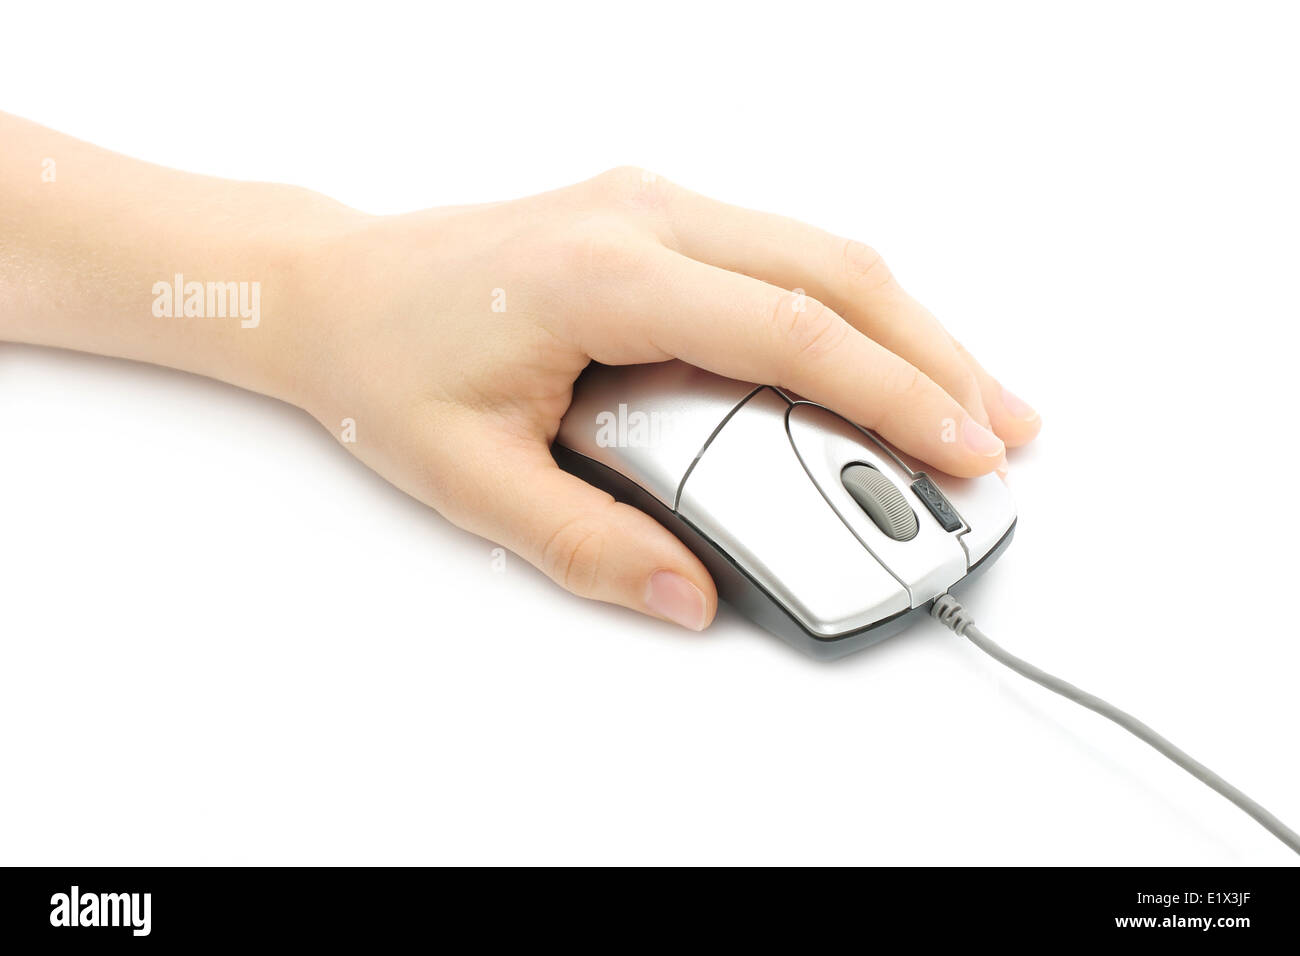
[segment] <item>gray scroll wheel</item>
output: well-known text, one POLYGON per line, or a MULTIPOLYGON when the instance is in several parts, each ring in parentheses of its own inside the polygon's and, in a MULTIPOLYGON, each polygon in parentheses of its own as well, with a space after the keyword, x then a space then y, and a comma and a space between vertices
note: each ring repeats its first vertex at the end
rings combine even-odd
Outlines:
POLYGON ((918 522, 915 514, 896 485, 874 467, 859 462, 847 466, 842 470, 841 479, 846 490, 871 518, 884 534, 895 540, 906 541, 915 537, 918 531, 918 522))

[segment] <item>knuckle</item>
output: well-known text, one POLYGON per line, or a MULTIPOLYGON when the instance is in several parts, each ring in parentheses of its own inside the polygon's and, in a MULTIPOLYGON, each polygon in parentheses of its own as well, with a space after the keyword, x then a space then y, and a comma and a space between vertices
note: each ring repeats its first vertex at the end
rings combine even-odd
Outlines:
POLYGON ((918 368, 901 360, 886 375, 882 385, 882 391, 893 399, 895 404, 902 403, 924 389, 930 380, 918 368))
POLYGON ((792 359, 802 362, 819 358, 833 351, 841 345, 849 327, 832 311, 819 301, 798 291, 781 295, 774 308, 772 321, 777 334, 786 345, 792 359))
POLYGON ((904 410, 912 407, 916 401, 930 386, 930 380, 921 370, 907 362, 900 360, 883 373, 876 383, 880 401, 878 405, 879 412, 870 426, 874 429, 886 427, 904 410))
POLYGON ((932 368, 933 373, 932 380, 960 404, 972 411, 980 406, 982 399, 982 392, 978 378, 957 353, 946 356, 932 368))
POLYGON ((541 565, 543 571, 567 590, 584 597, 593 595, 600 575, 604 545, 604 537, 598 524, 587 515, 565 521, 550 537, 542 548, 541 565))
POLYGON ((594 180, 598 200, 614 206, 630 206, 636 208, 644 208, 662 205, 671 195, 672 185, 668 180, 644 168, 633 166, 621 166, 603 173, 594 180))
POLYGON ((909 362, 900 359, 882 372, 875 382, 875 415, 863 424, 875 431, 887 431, 905 411, 916 406, 919 400, 930 388, 931 380, 926 374, 909 362))
POLYGON ((847 282, 861 291, 871 291, 894 285, 894 278, 883 258, 875 249, 855 240, 844 240, 842 244, 841 257, 841 267, 847 282))
POLYGON ((639 181, 645 171, 640 167, 633 165, 620 165, 604 172, 596 177, 596 182, 604 187, 615 191, 630 189, 635 182, 639 181))

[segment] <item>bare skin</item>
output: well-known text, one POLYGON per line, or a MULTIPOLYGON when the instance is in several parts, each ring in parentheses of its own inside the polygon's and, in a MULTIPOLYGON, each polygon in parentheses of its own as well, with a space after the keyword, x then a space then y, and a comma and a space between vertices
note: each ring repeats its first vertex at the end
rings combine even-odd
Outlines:
POLYGON ((590 360, 620 365, 679 359, 730 377, 785 386, 879 432, 907 452, 955 476, 1005 470, 1005 449, 1031 440, 1042 425, 1037 414, 993 379, 893 277, 872 249, 788 219, 727 206, 635 169, 618 169, 565 189, 507 202, 376 218, 297 187, 221 180, 169 170, 98 149, 23 120, 0 114, 0 340, 68 348, 160 364, 215 378, 301 406, 337 437, 351 418, 359 439, 344 446, 397 486, 463 527, 507 546, 576 594, 621 605, 698 630, 712 621, 718 597, 707 572, 690 551, 652 519, 557 469, 548 450, 580 372, 590 360), (238 317, 158 316, 156 289, 179 273, 188 281, 258 283, 261 309, 255 325, 238 317))

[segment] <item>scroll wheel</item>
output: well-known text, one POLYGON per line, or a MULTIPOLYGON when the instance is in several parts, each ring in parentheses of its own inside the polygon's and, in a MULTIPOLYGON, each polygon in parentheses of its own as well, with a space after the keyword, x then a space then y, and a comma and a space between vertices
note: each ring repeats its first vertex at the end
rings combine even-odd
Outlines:
POLYGON ((918 522, 915 514, 907 503, 901 491, 884 475, 874 467, 860 463, 853 463, 844 468, 841 477, 843 485, 856 502, 863 508, 882 532, 894 540, 907 541, 915 537, 918 531, 918 522))

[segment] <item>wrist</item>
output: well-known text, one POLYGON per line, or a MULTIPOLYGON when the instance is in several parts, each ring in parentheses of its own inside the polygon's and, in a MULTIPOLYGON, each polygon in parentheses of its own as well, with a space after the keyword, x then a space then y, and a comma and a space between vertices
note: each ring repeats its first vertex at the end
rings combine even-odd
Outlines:
POLYGON ((256 316, 242 317, 233 332, 239 336, 238 369, 228 380, 315 413, 319 398, 333 373, 329 361, 333 306, 348 278, 347 264, 338 253, 348 238, 373 218, 316 193, 294 187, 249 183, 249 201, 265 209, 265 228, 256 235, 245 234, 231 239, 250 259, 249 274, 256 274, 260 299, 256 316))

